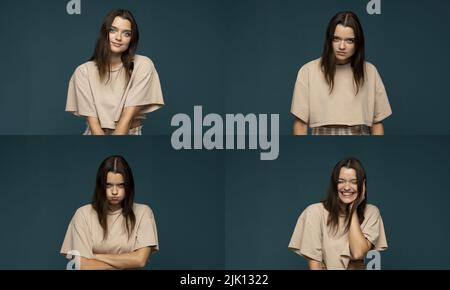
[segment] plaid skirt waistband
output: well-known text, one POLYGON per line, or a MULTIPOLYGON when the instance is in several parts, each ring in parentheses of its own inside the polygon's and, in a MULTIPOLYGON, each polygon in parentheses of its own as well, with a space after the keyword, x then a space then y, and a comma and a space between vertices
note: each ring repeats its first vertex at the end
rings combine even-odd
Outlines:
POLYGON ((331 127, 324 127, 326 126, 312 128, 312 135, 371 135, 370 127, 366 125, 357 125, 355 126, 331 127))
MULTIPOLYGON (((137 126, 139 127, 132 128, 129 130, 128 135, 133 135, 138 136, 142 135, 142 130, 143 126, 137 126)), ((109 129, 103 129, 103 130, 105 133, 105 135, 112 135, 114 131, 115 130, 109 129)), ((92 133, 89 127, 88 125, 84 133, 82 134, 87 136, 89 135, 92 135, 92 133)))

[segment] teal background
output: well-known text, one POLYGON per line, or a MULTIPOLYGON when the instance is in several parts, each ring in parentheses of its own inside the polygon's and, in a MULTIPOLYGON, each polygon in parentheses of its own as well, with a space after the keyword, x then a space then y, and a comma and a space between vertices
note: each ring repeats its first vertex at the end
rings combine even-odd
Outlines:
POLYGON ((66 0, 40 0, 2 1, 3 14, 0 24, 3 40, 1 50, 4 55, 0 72, 0 134, 27 135, 82 134, 85 125, 83 120, 64 112, 68 81, 75 68, 89 58, 93 50, 102 19, 112 8, 127 8, 135 14, 142 35, 138 53, 148 56, 153 60, 160 75, 166 106, 150 115, 145 124, 144 133, 154 135, 171 133, 170 120, 174 114, 182 112, 192 115, 194 105, 204 105, 204 113, 280 113, 280 134, 290 134, 293 120, 290 110, 291 98, 298 69, 307 62, 320 56, 327 22, 337 11, 352 10, 359 14, 366 36, 367 59, 378 68, 387 90, 394 114, 385 123, 387 134, 403 135, 420 134, 450 134, 450 100, 446 83, 449 76, 450 57, 448 53, 450 21, 448 17, 450 2, 441 0, 421 1, 400 0, 392 1, 382 0, 382 15, 368 15, 366 11, 367 0, 322 0, 310 1, 288 0, 141 0, 114 0, 82 1, 82 15, 68 15, 65 10, 66 0))
POLYGON ((450 138, 433 136, 427 138, 387 136, 383 138, 292 138, 286 137, 281 140, 281 152, 278 160, 271 162, 258 162, 253 155, 243 152, 231 152, 226 154, 225 261, 226 269, 256 269, 260 270, 275 269, 307 269, 307 261, 287 248, 298 217, 307 206, 321 201, 325 196, 332 170, 338 161, 349 156, 354 156, 361 160, 367 175, 367 202, 375 205, 379 208, 384 223, 389 249, 381 254, 381 268, 387 270, 449 269, 450 250, 447 246, 450 242, 450 214, 448 210, 450 181, 448 177, 450 173, 450 138))
POLYGON ((2 210, 0 214, 0 269, 65 269, 66 261, 59 253, 69 222, 78 207, 90 203, 95 187, 96 172, 103 159, 111 155, 120 154, 126 158, 132 169, 135 180, 136 192, 136 202, 147 204, 153 209, 157 225, 160 247, 160 251, 151 255, 147 268, 154 269, 189 270, 194 269, 222 269, 224 261, 223 250, 224 243, 223 180, 223 167, 214 165, 224 162, 221 154, 213 152, 206 154, 193 151, 180 153, 171 149, 169 139, 154 136, 150 138, 93 138, 74 137, 0 137, 0 166, 2 210))

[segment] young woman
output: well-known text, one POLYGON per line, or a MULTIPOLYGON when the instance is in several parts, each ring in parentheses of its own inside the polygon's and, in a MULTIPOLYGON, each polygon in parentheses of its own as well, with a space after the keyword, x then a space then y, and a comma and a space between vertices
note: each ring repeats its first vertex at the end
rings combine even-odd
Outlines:
POLYGON ((158 74, 153 63, 149 58, 136 54, 139 38, 138 26, 131 12, 124 10, 115 10, 108 14, 103 22, 94 52, 90 60, 76 69, 69 83, 66 107, 66 111, 85 118, 87 122, 87 127, 84 135, 142 135, 142 123, 145 114, 156 110, 164 105, 162 93, 158 74))
POLYGON ((299 217, 289 245, 290 249, 308 260, 310 269, 364 269, 364 259, 368 251, 374 249, 380 251, 387 249, 387 245, 383 222, 377 206, 367 204, 367 180, 365 172, 361 164, 357 159, 350 158, 339 161, 333 169, 327 196, 325 200, 319 203, 308 206, 299 217))
POLYGON ((120 156, 113 156, 104 160, 100 166, 97 173, 95 191, 92 203, 78 209, 69 224, 61 250, 62 255, 77 251, 80 256, 80 266, 81 270, 96 269, 132 269, 144 267, 148 260, 149 255, 159 249, 155 220, 152 210, 146 205, 134 203, 134 181, 131 169, 124 158, 120 156))
POLYGON ((374 65, 365 61, 364 35, 363 30, 357 16, 351 12, 342 12, 335 15, 328 24, 323 52, 321 57, 306 64, 300 69, 295 86, 291 109, 291 113, 295 115, 293 131, 294 135, 307 135, 308 127, 312 127, 312 135, 384 135, 384 128, 382 121, 392 113, 383 82, 374 65))

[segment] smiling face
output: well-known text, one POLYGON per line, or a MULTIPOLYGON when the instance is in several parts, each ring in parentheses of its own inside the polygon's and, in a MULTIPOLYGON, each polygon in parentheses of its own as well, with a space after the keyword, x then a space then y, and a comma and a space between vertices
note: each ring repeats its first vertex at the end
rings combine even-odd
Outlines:
POLYGON ((131 23, 130 21, 117 16, 114 20, 110 28, 109 35, 110 47, 112 54, 121 54, 126 51, 129 47, 131 41, 132 35, 131 23))
POLYGON ((120 208, 121 204, 125 197, 125 185, 123 175, 119 173, 108 172, 107 176, 106 195, 107 200, 109 204, 110 209, 114 210, 120 208))
POLYGON ((340 170, 339 176, 337 184, 337 190, 340 202, 344 204, 349 204, 356 200, 358 196, 358 182, 356 173, 355 169, 351 168, 342 167, 340 170))
POLYGON ((338 64, 343 64, 348 62, 355 52, 355 36, 353 28, 346 26, 341 25, 343 24, 337 24, 332 41, 333 48, 335 57, 338 64))

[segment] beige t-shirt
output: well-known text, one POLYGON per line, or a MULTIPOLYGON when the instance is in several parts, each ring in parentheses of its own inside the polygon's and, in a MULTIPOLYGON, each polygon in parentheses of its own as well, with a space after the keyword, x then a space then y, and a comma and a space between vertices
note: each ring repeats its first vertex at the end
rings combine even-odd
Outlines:
POLYGON ((136 219, 136 224, 129 239, 125 224, 125 220, 121 209, 114 212, 110 212, 107 217, 108 229, 108 236, 105 241, 103 238, 103 230, 99 222, 97 213, 93 208, 91 204, 80 207, 76 212, 69 225, 61 248, 60 253, 66 254, 71 250, 75 250, 79 252, 81 256, 89 259, 93 259, 95 254, 114 254, 129 253, 144 247, 151 247, 153 253, 159 250, 156 224, 152 210, 146 205, 135 203, 133 209, 136 219))
POLYGON ((158 74, 153 63, 149 58, 137 54, 134 59, 134 68, 129 82, 126 81, 126 72, 123 66, 111 72, 109 81, 105 80, 101 82, 97 66, 92 60, 77 67, 70 80, 67 97, 66 110, 78 116, 91 117, 97 117, 102 128, 115 129, 116 125, 120 118, 123 108, 128 107, 141 106, 141 112, 135 119, 144 119, 144 113, 148 113, 161 108, 164 104, 160 82, 158 74))
MULTIPOLYGON (((299 217, 288 247, 299 255, 324 263, 327 269, 347 269, 351 260, 348 236, 348 232, 344 234, 345 223, 344 217, 340 218, 339 228, 336 235, 327 227, 328 212, 324 207, 322 203, 317 203, 307 207, 299 217)), ((372 243, 374 250, 381 251, 388 248, 382 219, 379 211, 377 207, 373 205, 367 204, 364 215, 366 217, 361 225, 361 230, 368 241, 372 243)))
POLYGON ((370 127, 374 124, 383 120, 392 114, 392 112, 384 86, 375 66, 368 62, 365 62, 365 80, 364 84, 356 95, 356 86, 354 82, 353 72, 350 63, 345 65, 337 65, 334 82, 334 88, 331 94, 323 72, 320 65, 320 58, 304 65, 299 71, 294 90, 291 109, 291 113, 306 123, 312 128, 328 125, 344 125, 348 126, 361 125, 366 125, 370 127))

